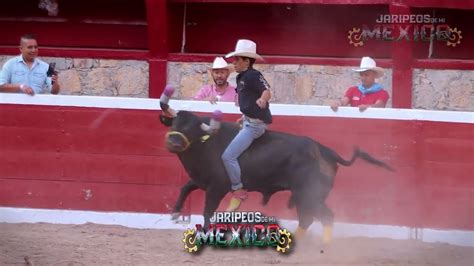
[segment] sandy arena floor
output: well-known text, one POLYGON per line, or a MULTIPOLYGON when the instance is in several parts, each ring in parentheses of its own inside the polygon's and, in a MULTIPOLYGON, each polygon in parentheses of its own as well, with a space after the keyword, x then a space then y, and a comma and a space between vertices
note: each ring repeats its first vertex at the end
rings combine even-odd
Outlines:
POLYGON ((294 246, 293 252, 289 255, 281 255, 271 248, 244 250, 231 249, 223 250, 207 247, 198 256, 185 253, 182 242, 183 231, 173 230, 131 229, 119 226, 109 226, 92 224, 80 225, 24 224, 8 224, 0 223, 0 265, 107 265, 114 264, 145 265, 168 264, 180 265, 187 264, 212 264, 253 265, 258 264, 357 265, 474 265, 474 248, 453 246, 446 244, 430 244, 417 241, 362 238, 335 239, 330 247, 323 247, 318 240, 312 239, 294 246))

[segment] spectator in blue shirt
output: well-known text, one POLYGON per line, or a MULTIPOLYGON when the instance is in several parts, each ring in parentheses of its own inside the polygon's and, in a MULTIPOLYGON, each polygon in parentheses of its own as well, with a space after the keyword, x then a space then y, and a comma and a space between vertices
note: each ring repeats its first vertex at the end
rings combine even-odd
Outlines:
POLYGON ((15 92, 24 93, 29 95, 33 95, 37 93, 47 93, 58 94, 60 90, 57 73, 55 71, 50 78, 47 74, 49 66, 47 63, 37 58, 38 54, 38 44, 35 36, 31 35, 25 35, 21 37, 20 46, 21 55, 12 58, 5 63, 0 74, 0 92, 15 92))

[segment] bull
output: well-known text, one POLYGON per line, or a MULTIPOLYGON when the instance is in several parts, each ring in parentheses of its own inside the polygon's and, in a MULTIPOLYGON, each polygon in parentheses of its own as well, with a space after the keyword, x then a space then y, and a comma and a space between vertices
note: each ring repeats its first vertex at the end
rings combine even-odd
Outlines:
MULTIPOLYGON (((299 223, 296 235, 302 235, 315 219, 319 219, 323 225, 323 242, 329 242, 331 238, 334 215, 332 211, 325 202, 333 186, 339 164, 345 166, 351 166, 358 157, 373 165, 393 171, 390 166, 355 147, 351 160, 345 160, 333 150, 308 137, 267 130, 261 137, 255 140, 249 148, 239 158, 243 185, 246 190, 263 193, 263 205, 268 202, 272 194, 279 191, 290 191, 291 195, 289 200, 288 207, 295 207, 299 223)), ((204 228, 208 228, 212 216, 227 193, 231 191, 231 185, 220 156, 239 130, 239 126, 235 123, 223 122, 217 132, 210 134, 207 126, 213 121, 208 117, 200 117, 188 111, 180 111, 173 114, 172 122, 162 116, 162 123, 172 126, 166 136, 166 148, 171 152, 176 154, 184 167, 190 179, 181 189, 180 194, 173 210, 173 219, 177 217, 188 194, 197 189, 205 190, 204 223, 204 228)), ((162 109, 167 109, 168 105, 162 105, 162 109)))

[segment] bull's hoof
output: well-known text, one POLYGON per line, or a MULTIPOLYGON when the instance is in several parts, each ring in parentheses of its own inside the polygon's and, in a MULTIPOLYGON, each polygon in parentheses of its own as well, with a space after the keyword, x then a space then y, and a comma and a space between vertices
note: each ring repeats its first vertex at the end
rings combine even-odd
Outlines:
POLYGON ((171 220, 173 221, 177 221, 180 216, 180 213, 179 212, 175 212, 171 214, 171 220))
POLYGON ((329 244, 332 240, 332 227, 330 226, 324 226, 323 231, 323 243, 325 244, 329 244))
POLYGON ((298 226, 296 231, 294 235, 295 235, 295 239, 300 239, 300 240, 304 238, 306 235, 306 230, 298 226))

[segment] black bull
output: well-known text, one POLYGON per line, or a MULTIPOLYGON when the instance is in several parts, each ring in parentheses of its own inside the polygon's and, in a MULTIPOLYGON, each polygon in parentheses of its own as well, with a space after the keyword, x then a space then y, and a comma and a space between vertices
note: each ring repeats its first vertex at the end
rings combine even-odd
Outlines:
MULTIPOLYGON (((251 146, 239 158, 244 188, 250 191, 257 191, 263 193, 263 204, 266 204, 273 193, 286 190, 292 191, 288 206, 296 206, 300 229, 307 229, 316 217, 326 226, 332 226, 334 215, 325 202, 334 183, 334 179, 339 164, 346 166, 352 165, 356 158, 360 158, 372 164, 391 170, 389 166, 356 148, 350 161, 346 161, 334 151, 308 137, 299 136, 268 130, 263 136, 255 140, 251 146)), ((208 134, 200 128, 201 123, 209 123, 209 118, 202 118, 186 111, 180 111, 173 120, 170 130, 167 135, 166 145, 169 151, 176 153, 191 179, 188 183, 183 186, 177 202, 173 210, 175 215, 181 211, 183 203, 190 192, 199 188, 205 190, 204 227, 208 228, 211 217, 223 198, 231 189, 231 185, 223 164, 221 157, 226 147, 238 132, 239 128, 235 123, 222 123, 220 130, 205 141, 201 138, 208 134)))

